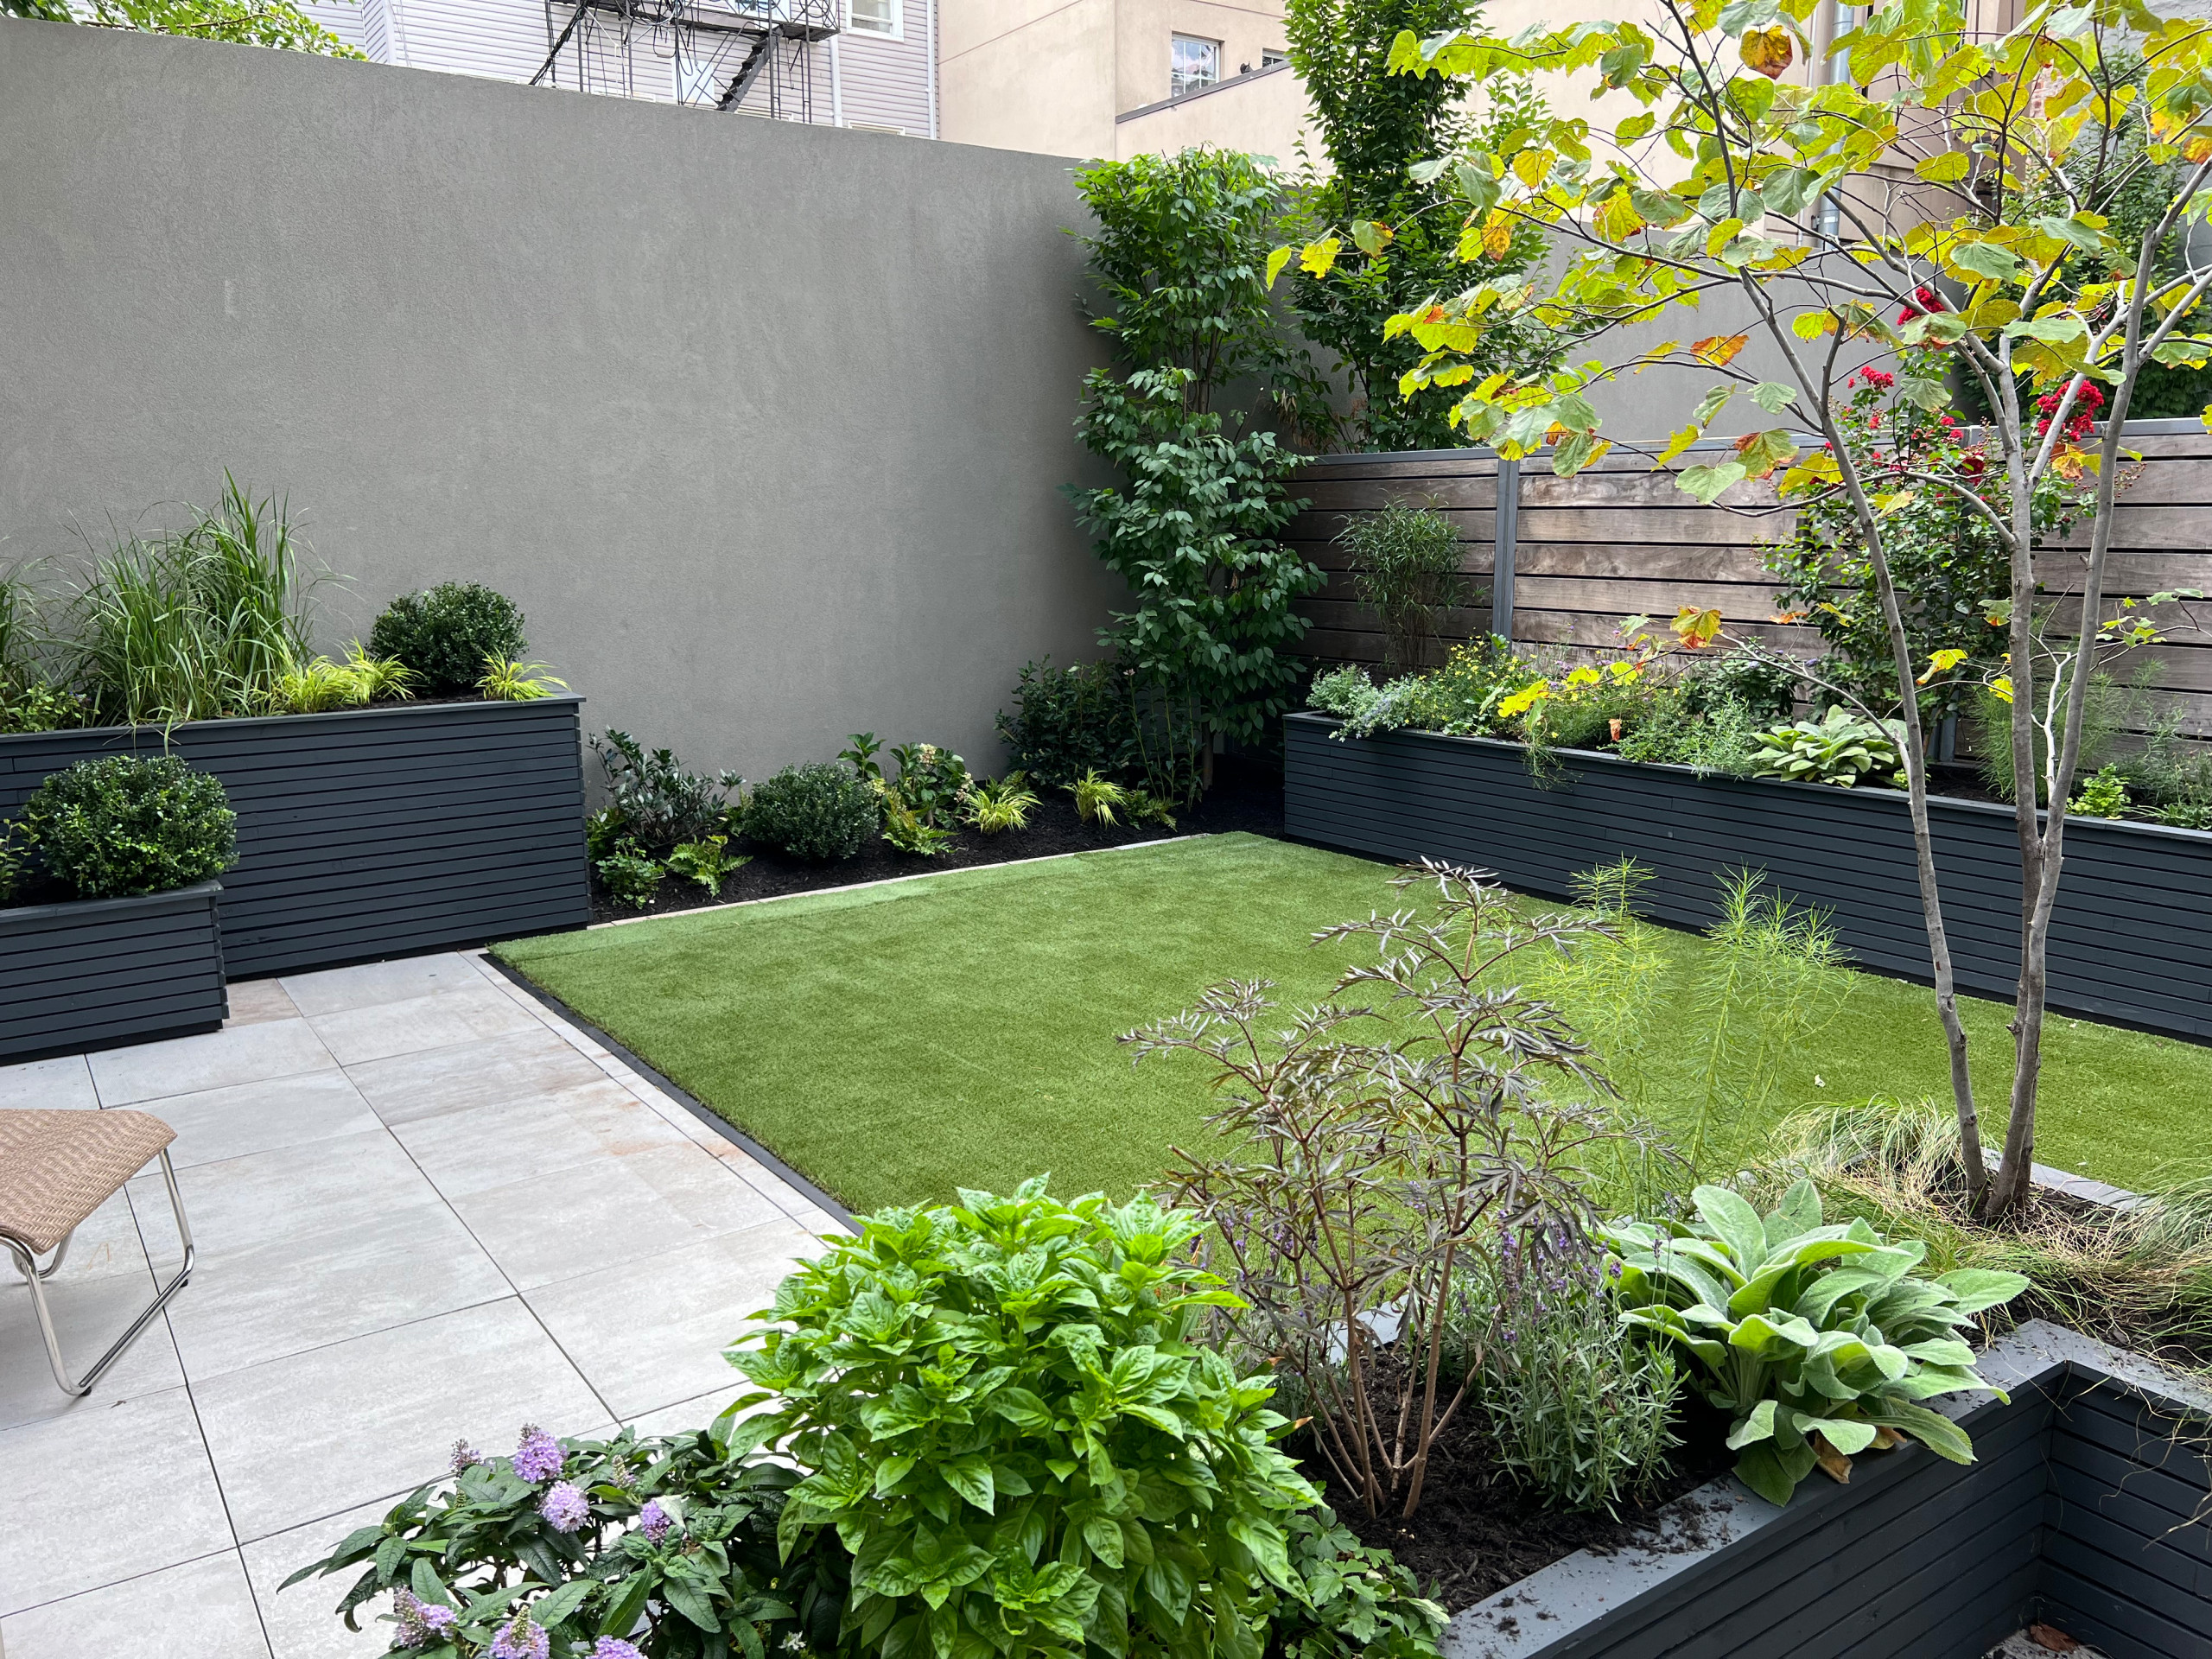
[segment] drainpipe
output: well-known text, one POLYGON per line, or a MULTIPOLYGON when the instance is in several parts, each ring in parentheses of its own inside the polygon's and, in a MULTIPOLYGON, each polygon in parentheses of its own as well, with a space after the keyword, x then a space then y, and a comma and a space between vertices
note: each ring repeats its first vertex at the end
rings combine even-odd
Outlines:
MULTIPOLYGON (((1836 66, 1830 55, 1840 21, 1840 0, 1820 0, 1814 15, 1811 51, 1813 59, 1808 67, 1808 82, 1815 87, 1833 84, 1836 79, 1836 66)), ((1831 196, 1824 194, 1818 204, 1817 232, 1821 237, 1831 242, 1838 238, 1840 226, 1840 209, 1831 196)))
POLYGON ((847 124, 842 92, 840 45, 841 33, 831 35, 828 41, 833 110, 833 124, 841 129, 847 124))
POLYGON ((938 71, 937 24, 938 0, 922 0, 926 9, 926 85, 929 137, 938 138, 938 71))

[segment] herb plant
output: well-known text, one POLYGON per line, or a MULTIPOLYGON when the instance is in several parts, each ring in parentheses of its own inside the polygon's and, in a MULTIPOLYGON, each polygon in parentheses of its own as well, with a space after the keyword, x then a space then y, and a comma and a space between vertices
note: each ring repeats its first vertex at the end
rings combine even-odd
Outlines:
POLYGON ((1692 1195, 1695 1221, 1619 1222, 1602 1229, 1625 1320, 1676 1342, 1696 1363, 1705 1395, 1734 1419, 1728 1445, 1739 1452, 1735 1473, 1758 1494, 1782 1505, 1816 1465, 1847 1481, 1852 1455, 1906 1434, 1955 1463, 1972 1461, 1971 1440, 1951 1420, 1918 1402, 1936 1395, 1991 1388, 1978 1374, 1974 1350, 1961 1338, 1974 1314, 2005 1303, 2028 1287, 2019 1274, 1964 1268, 1930 1281, 1915 1274, 1927 1250, 1918 1239, 1886 1244, 1863 1219, 1823 1226, 1821 1199, 1810 1181, 1797 1182, 1764 1217, 1743 1196, 1720 1186, 1700 1185, 1692 1195))
POLYGON ((1036 1178, 1007 1198, 965 1191, 952 1208, 885 1211, 783 1281, 758 1333, 730 1357, 761 1391, 740 1398, 714 1431, 734 1448, 772 1447, 801 1470, 778 1528, 787 1547, 834 1535, 854 1558, 840 1637, 849 1650, 894 1656, 1143 1654, 1259 1659, 1270 1612, 1306 1593, 1291 1555, 1290 1518, 1317 1497, 1275 1443, 1288 1424, 1269 1408, 1270 1379, 1240 1376, 1202 1336, 1205 1315, 1236 1300, 1191 1256, 1202 1220, 1142 1196, 1117 1207, 1098 1194, 1061 1203, 1036 1178))
POLYGON ((1758 741, 1761 752, 1755 775, 1850 788, 1870 775, 1886 779, 1897 772, 1902 730, 1897 722, 1866 721, 1840 704, 1830 708, 1820 721, 1807 718, 1761 733, 1758 741))
POLYGON ((375 620, 368 646, 375 657, 397 658, 420 677, 430 695, 450 696, 479 689, 489 665, 515 664, 527 651, 524 616, 512 601, 491 588, 472 582, 444 582, 428 591, 401 594, 375 620))
POLYGON ((604 768, 613 816, 604 821, 600 833, 606 841, 619 834, 628 834, 646 849, 658 849, 732 833, 735 811, 730 795, 743 785, 737 773, 725 770, 711 777, 685 769, 670 747, 648 751, 628 733, 611 728, 589 742, 604 768))
POLYGON ((2125 817, 2131 804, 2126 785, 2117 767, 2107 766, 2086 780, 2069 810, 2076 815, 2090 817, 2117 819, 2125 817))
POLYGON ((215 876, 230 865, 236 855, 236 819, 219 779, 192 769, 176 756, 113 755, 78 763, 45 778, 27 800, 18 817, 22 834, 35 846, 41 872, 79 899, 102 899, 168 891, 215 876))
POLYGON ((756 787, 744 810, 745 834, 756 841, 809 861, 822 862, 854 857, 880 827, 882 805, 875 791, 849 764, 836 762, 788 766, 756 787))
POLYGON ((416 1490, 378 1523, 355 1529, 325 1558, 296 1571, 283 1586, 359 1569, 337 1610, 354 1630, 359 1608, 380 1594, 392 1596, 392 1649, 429 1659, 471 1659, 480 1655, 598 1656, 600 1659, 759 1659, 791 1645, 831 1652, 843 1599, 845 1560, 834 1547, 783 1554, 777 1531, 795 1475, 785 1467, 734 1456, 709 1432, 646 1437, 627 1427, 608 1440, 558 1439, 526 1426, 512 1456, 486 1458, 457 1445, 452 1477, 416 1490))

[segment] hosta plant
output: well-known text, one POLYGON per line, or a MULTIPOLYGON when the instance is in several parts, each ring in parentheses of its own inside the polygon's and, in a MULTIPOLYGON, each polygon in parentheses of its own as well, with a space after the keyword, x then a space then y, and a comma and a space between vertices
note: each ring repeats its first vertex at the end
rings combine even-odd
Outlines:
POLYGON ((1897 721, 1863 720, 1838 704, 1817 721, 1808 717, 1759 734, 1757 776, 1851 787, 1870 774, 1888 778, 1898 772, 1901 729, 1897 721))
MULTIPOLYGON (((1202 1315, 1236 1299, 1190 1257, 1200 1219, 1142 1197, 1119 1207, 1096 1194, 1065 1203, 1049 1198, 1039 1177, 1007 1198, 963 1192, 955 1208, 885 1211, 783 1281, 758 1333, 730 1357, 764 1392, 740 1399, 717 1428, 735 1449, 769 1445, 804 1471, 779 1522, 786 1548, 833 1535, 854 1557, 841 1639, 849 1649, 889 1659, 994 1659, 994 1656, 1173 1654, 1181 1659, 1259 1659, 1270 1630, 1312 1617, 1317 1603, 1292 1554, 1294 1517, 1317 1497, 1275 1443, 1288 1426, 1270 1407, 1271 1379, 1241 1376, 1202 1336, 1202 1315)), ((1371 1565, 1348 1540, 1329 1560, 1371 1565)), ((1392 1579, 1382 1588, 1410 1598, 1410 1585, 1392 1579)))
POLYGON ((1948 1418, 1918 1402, 1934 1395, 1992 1388, 1977 1372, 1975 1353, 1961 1335, 1978 1313, 2006 1302, 2029 1287, 2020 1274, 1966 1268, 1931 1280, 1916 1274, 1927 1249, 1921 1240, 1886 1243, 1862 1219, 1825 1226, 1816 1188, 1802 1180, 1764 1217, 1741 1194, 1707 1185, 1694 1190, 1695 1220, 1648 1224, 1628 1219, 1602 1229, 1625 1320, 1676 1341, 1697 1363, 1702 1392, 1734 1419, 1727 1445, 1739 1453, 1735 1472, 1753 1491, 1781 1505, 1816 1465, 1847 1480, 1852 1455, 1908 1436, 1955 1463, 1973 1461, 1970 1437, 1948 1418))

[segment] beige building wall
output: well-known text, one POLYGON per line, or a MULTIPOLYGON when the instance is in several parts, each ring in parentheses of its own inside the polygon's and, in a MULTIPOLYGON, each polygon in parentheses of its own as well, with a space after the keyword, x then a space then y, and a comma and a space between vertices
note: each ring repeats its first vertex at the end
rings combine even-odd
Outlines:
POLYGON ((1287 66, 1262 72, 1263 55, 1285 47, 1281 0, 945 0, 939 15, 940 135, 954 142, 1089 158, 1171 151, 1203 142, 1270 156, 1290 166, 1307 116, 1302 89, 1287 66), (1172 40, 1178 34, 1219 42, 1222 81, 1171 100, 1172 40))

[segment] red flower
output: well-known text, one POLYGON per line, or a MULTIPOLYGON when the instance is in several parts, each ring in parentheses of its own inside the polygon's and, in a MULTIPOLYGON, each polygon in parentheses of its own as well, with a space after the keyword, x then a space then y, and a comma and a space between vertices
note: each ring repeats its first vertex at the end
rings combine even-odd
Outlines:
MULTIPOLYGON (((2073 393, 2073 404, 2063 435, 2067 442, 2077 442, 2088 435, 2094 428, 2095 414, 2105 407, 2106 398, 2100 387, 2082 377, 2076 377, 2070 388, 2073 393)), ((2066 396, 2066 388, 2045 393, 2036 404, 2041 412, 2035 433, 2039 438, 2047 434, 2057 410, 2066 396)))
POLYGON ((1897 321, 1901 323, 1910 321, 1924 314, 1947 311, 1948 307, 1942 296, 1929 285, 1923 284, 1914 289, 1914 304, 1909 304, 1900 310, 1897 321))

